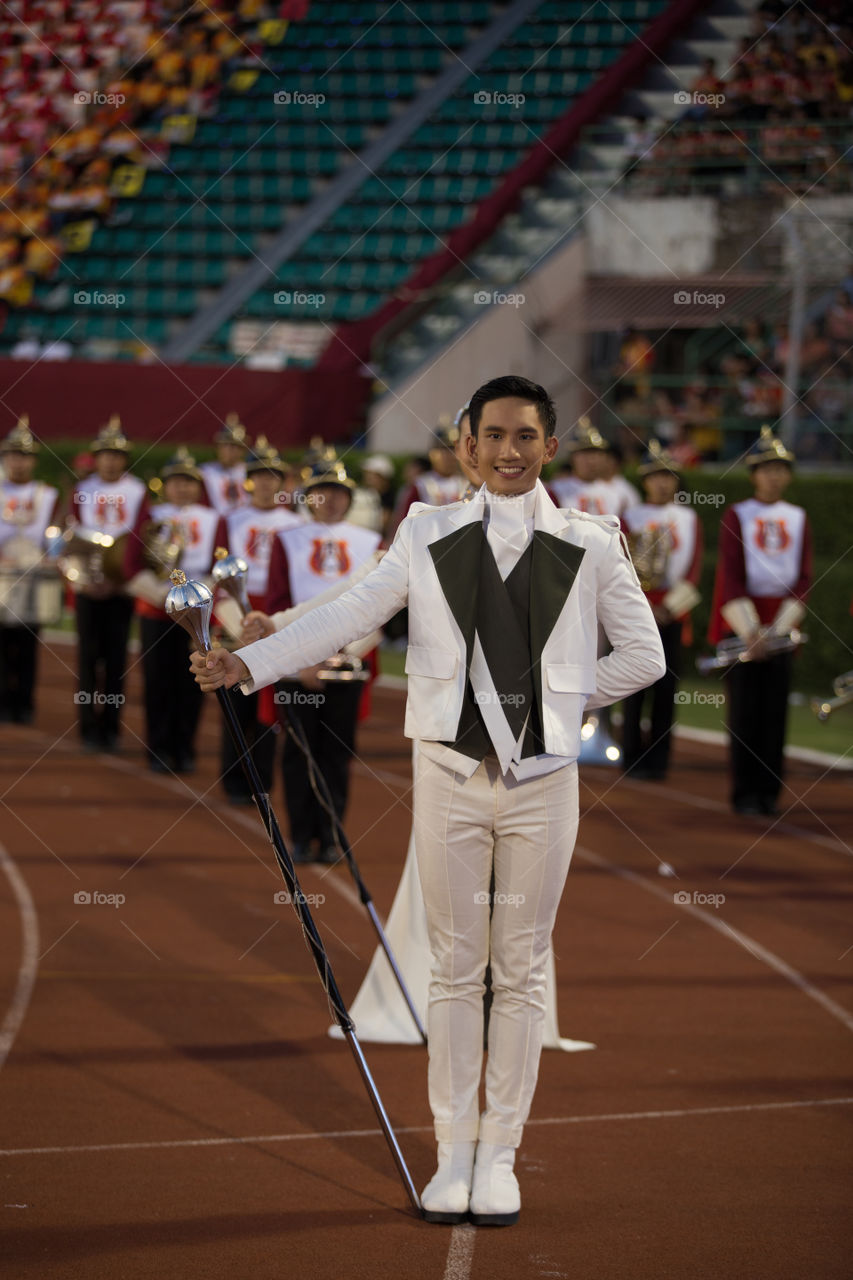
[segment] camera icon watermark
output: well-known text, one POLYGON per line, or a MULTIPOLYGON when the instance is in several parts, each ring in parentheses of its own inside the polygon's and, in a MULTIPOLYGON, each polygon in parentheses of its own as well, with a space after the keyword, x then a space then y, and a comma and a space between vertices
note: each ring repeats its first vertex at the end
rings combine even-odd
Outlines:
POLYGON ((290 305, 302 307, 322 307, 326 301, 326 295, 322 293, 312 293, 284 291, 276 291, 273 298, 275 305, 290 305))
POLYGON ((726 295, 722 293, 706 293, 699 290, 687 290, 683 289, 675 292, 673 296, 673 303, 680 306, 687 305, 718 308, 724 305, 726 300, 726 295))
POLYGON ((273 100, 276 105, 304 105, 318 107, 326 103, 326 96, 321 93, 307 93, 299 91, 276 91, 273 95, 273 100))
POLYGON ((727 901, 723 893, 709 894, 694 890, 692 894, 687 891, 678 891, 673 894, 673 901, 675 905, 683 906, 688 905, 711 905, 717 909, 727 901))
POLYGON ((727 501, 724 493, 707 493, 678 490, 673 496, 673 501, 682 505, 700 505, 721 506, 727 501))
POLYGON ((119 694, 107 694, 97 691, 93 692, 82 690, 73 693, 73 704, 80 706, 109 706, 122 707, 126 701, 125 695, 119 694))
POLYGON ((293 691, 285 690, 276 691, 273 700, 276 705, 298 705, 318 707, 324 704, 326 697, 325 693, 298 689, 293 691))
POLYGON ((522 693, 507 694, 495 691, 481 690, 474 693, 474 700, 477 705, 496 705, 523 706, 526 702, 526 696, 522 693))
POLYGON ((710 693, 699 691, 678 690, 674 695, 673 701, 675 705, 706 705, 718 708, 724 706, 726 701, 726 696, 723 692, 715 693, 710 693))
POLYGON ((89 892, 84 890, 74 892, 73 901, 75 905, 109 905, 117 909, 126 902, 126 895, 119 893, 105 893, 98 891, 89 892))
POLYGON ((525 295, 521 293, 505 293, 499 290, 488 291, 480 290, 475 293, 473 300, 476 305, 505 305, 517 307, 525 305, 526 301, 525 295))
POLYGON ((312 893, 306 894, 299 890, 294 896, 288 890, 281 890, 273 893, 273 902, 277 905, 292 905, 295 903, 314 907, 323 905, 326 900, 325 894, 319 893, 312 893))
POLYGON ((75 305, 96 306, 106 306, 119 307, 124 305, 126 301, 126 295, 122 293, 108 293, 97 291, 78 290, 73 293, 73 301, 75 305))

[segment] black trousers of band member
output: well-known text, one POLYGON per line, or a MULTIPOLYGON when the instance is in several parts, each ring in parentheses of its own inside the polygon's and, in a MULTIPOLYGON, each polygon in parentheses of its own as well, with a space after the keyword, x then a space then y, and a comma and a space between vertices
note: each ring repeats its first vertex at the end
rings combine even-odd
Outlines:
MULTIPOLYGON (((280 728, 278 724, 270 726, 261 722, 258 718, 259 695, 255 694, 245 696, 238 690, 232 690, 229 694, 236 716, 242 728, 265 792, 269 793, 272 784, 276 745, 280 735, 280 728)), ((221 778, 226 795, 235 802, 251 802, 252 795, 227 726, 223 720, 221 759, 221 778)))
POLYGON ((0 719, 18 723, 27 722, 32 718, 34 707, 33 692, 36 678, 39 629, 35 626, 0 626, 0 719))
POLYGON ((727 676, 731 782, 731 799, 734 806, 755 804, 767 812, 774 808, 782 786, 788 701, 791 677, 791 653, 781 653, 764 661, 735 664, 727 676))
POLYGON ((625 770, 664 776, 668 768, 671 744, 671 732, 674 715, 674 701, 681 668, 682 650, 681 639, 682 623, 676 621, 659 628, 667 669, 664 675, 647 689, 639 691, 623 701, 624 716, 622 738, 623 762, 625 770), (643 708, 648 698, 651 704, 651 723, 648 735, 642 734, 641 723, 643 708))
MULTIPOLYGON (((290 714, 301 728, 317 766, 327 782, 335 814, 343 821, 348 797, 350 761, 354 750, 356 724, 362 688, 361 682, 326 682, 322 690, 315 692, 297 682, 285 681, 277 685, 277 709, 286 732, 286 715, 290 714)), ((285 739, 282 761, 285 796, 292 840, 296 844, 308 844, 316 838, 322 849, 335 844, 333 825, 312 790, 307 761, 288 733, 285 739)))
POLYGON ((142 617, 140 621, 143 672, 145 693, 146 741, 150 761, 153 765, 179 771, 191 768, 195 758, 195 738, 203 696, 189 669, 190 643, 188 635, 178 624, 168 620, 142 617))
POLYGON ((78 645, 79 688, 77 695, 81 736, 86 741, 108 745, 118 737, 129 631, 134 603, 131 597, 119 595, 98 599, 79 594, 75 599, 78 645))

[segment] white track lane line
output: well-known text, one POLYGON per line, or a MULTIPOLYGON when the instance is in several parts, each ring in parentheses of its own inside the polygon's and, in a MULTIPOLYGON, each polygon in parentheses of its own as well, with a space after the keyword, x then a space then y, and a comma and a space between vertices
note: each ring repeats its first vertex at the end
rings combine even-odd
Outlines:
MULTIPOLYGON (((752 938, 701 907, 690 904, 677 905, 676 911, 688 914, 732 940, 757 959, 773 969, 793 985, 803 994, 817 1003, 853 1033, 853 1015, 815 986, 802 974, 752 938)), ((637 885, 660 899, 673 905, 673 891, 664 889, 640 875, 618 865, 582 846, 576 844, 575 855, 637 885)))
MULTIPOLYGON (((146 1150, 183 1149, 383 1137, 382 1131, 376 1128, 319 1132, 292 1133, 192 1139, 0 1149, 0 1157, 62 1154, 115 1153, 146 1150)), ((853 1095, 834 1098, 795 1100, 676 1109, 655 1110, 621 1113, 608 1113, 529 1119, 525 1127, 539 1127, 668 1119, 687 1119, 719 1115, 755 1113, 853 1105, 853 1095)), ((399 1134, 433 1133, 432 1125, 400 1127, 395 1131, 399 1134)))
POLYGON ((466 1224, 453 1227, 445 1268, 443 1275, 443 1280, 467 1280, 470 1275, 477 1233, 476 1228, 472 1225, 466 1224))
POLYGON ((4 1066, 25 1016, 37 976, 39 957, 39 939, 38 918, 33 898, 23 877, 5 847, 0 843, 0 865, 12 889, 18 908, 22 929, 21 956, 14 994, 0 1029, 0 1070, 4 1066))

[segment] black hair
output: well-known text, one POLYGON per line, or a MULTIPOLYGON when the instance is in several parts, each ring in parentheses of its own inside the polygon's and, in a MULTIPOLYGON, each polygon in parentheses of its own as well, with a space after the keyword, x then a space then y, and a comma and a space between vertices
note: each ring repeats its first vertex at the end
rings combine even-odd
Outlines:
POLYGON ((556 426, 556 412, 553 400, 542 386, 524 377, 516 375, 508 375, 493 379, 483 385, 474 393, 469 403, 469 411, 472 435, 476 438, 483 410, 486 404, 494 400, 510 397, 514 397, 533 403, 536 408, 538 417, 547 438, 555 434, 556 426))

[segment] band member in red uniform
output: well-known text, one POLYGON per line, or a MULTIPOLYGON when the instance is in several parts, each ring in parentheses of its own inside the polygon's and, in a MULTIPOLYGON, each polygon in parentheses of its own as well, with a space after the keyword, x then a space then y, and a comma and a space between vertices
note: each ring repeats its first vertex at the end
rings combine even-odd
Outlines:
POLYGON ((635 505, 636 494, 622 477, 613 477, 611 468, 608 464, 610 445, 586 417, 581 417, 567 438, 571 474, 559 474, 548 481, 548 488, 559 507, 574 509, 599 515, 621 515, 628 505, 635 505), (635 500, 631 501, 631 492, 635 494, 635 500))
POLYGON ((690 643, 689 608, 697 602, 702 560, 702 529, 692 507, 673 500, 681 485, 676 464, 654 439, 639 467, 646 501, 627 510, 621 518, 640 582, 659 628, 667 666, 665 675, 648 688, 632 694, 623 701, 623 767, 633 778, 656 780, 665 778, 669 762, 675 695, 681 668, 682 643, 690 643), (641 729, 642 710, 648 696, 651 701, 651 730, 646 738, 641 729), (684 590, 684 583, 691 584, 695 591, 684 590))
MULTIPOLYGON (((342 463, 325 455, 315 465, 303 486, 311 521, 279 533, 273 542, 266 613, 270 614, 298 605, 352 574, 379 547, 380 534, 345 521, 354 486, 342 463)), ((348 793, 349 773, 362 685, 358 682, 321 681, 317 676, 318 666, 300 671, 299 679, 281 682, 276 697, 285 724, 287 711, 297 719, 326 780, 337 816, 343 819, 348 793)), ((316 860, 333 863, 338 857, 333 824, 314 794, 305 756, 288 735, 283 752, 284 789, 291 830, 293 860, 297 863, 316 860)))
MULTIPOLYGON (((237 508, 227 517, 228 543, 231 553, 243 558, 248 566, 247 592, 252 610, 263 610, 268 594, 271 551, 277 533, 305 522, 304 506, 292 506, 283 501, 285 482, 290 469, 262 436, 257 439, 246 465, 249 504, 237 508)), ((244 698, 237 695, 232 701, 252 752, 253 759, 267 792, 272 786, 276 739, 278 728, 274 715, 260 715, 259 694, 244 698)), ((229 801, 234 804, 252 804, 253 800, 227 727, 223 722, 222 751, 222 782, 229 801)))
POLYGON ((38 444, 29 429, 27 417, 22 417, 0 446, 5 477, 0 484, 0 567, 4 574, 2 598, 0 602, 0 722, 31 723, 34 712, 33 692, 36 678, 39 625, 39 616, 30 616, 28 607, 32 593, 24 589, 28 575, 42 566, 45 547, 45 529, 54 522, 59 490, 34 478, 38 444))
POLYGON ((117 541, 104 556, 103 572, 92 578, 77 581, 74 585, 79 654, 79 685, 77 696, 80 730, 85 749, 92 751, 115 751, 119 732, 128 637, 134 602, 125 590, 126 578, 122 568, 128 538, 133 528, 147 518, 147 497, 145 484, 127 471, 130 444, 121 429, 120 418, 113 416, 89 448, 94 457, 95 472, 75 486, 72 495, 72 517, 85 529, 108 534, 117 541), (97 689, 100 672, 102 688, 97 689))
POLYGON ((202 504, 204 484, 194 458, 182 447, 161 471, 163 501, 138 523, 128 547, 125 563, 139 618, 145 698, 146 734, 149 768, 155 772, 191 773, 195 766, 195 737, 201 706, 197 688, 186 676, 187 633, 169 618, 164 609, 171 569, 181 567, 189 578, 208 580, 217 546, 227 546, 226 522, 212 507, 202 504))
MULTIPOLYGON (((788 599, 805 600, 812 582, 812 546, 809 522, 804 509, 782 500, 791 478, 794 455, 765 426, 746 458, 755 496, 727 508, 721 524, 713 608, 709 638, 715 644, 732 633, 720 610, 731 601, 751 600, 761 626, 771 624, 788 599)), ((783 758, 792 657, 792 652, 768 654, 764 638, 756 626, 748 637, 750 661, 734 663, 727 676, 732 805, 736 813, 775 815, 783 774, 783 758)))
POLYGON ((430 471, 418 476, 413 483, 405 487, 399 495, 391 526, 389 537, 393 535, 413 504, 417 502, 427 503, 432 506, 443 506, 458 500, 466 486, 459 474, 455 446, 459 433, 457 426, 436 429, 434 446, 429 449, 430 471))
POLYGON ((214 443, 217 448, 217 460, 204 463, 198 468, 202 475, 204 495, 209 503, 219 514, 226 516, 247 502, 247 494, 245 489, 246 469, 245 460, 249 444, 246 428, 240 421, 237 413, 229 413, 223 426, 214 436, 214 443))

